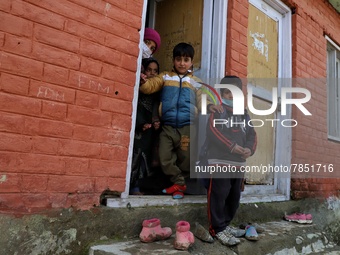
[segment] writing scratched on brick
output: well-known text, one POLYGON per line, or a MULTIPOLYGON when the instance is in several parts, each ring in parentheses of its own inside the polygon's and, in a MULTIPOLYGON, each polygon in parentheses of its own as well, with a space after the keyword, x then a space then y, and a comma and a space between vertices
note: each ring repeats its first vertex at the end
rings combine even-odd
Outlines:
POLYGON ((106 87, 104 86, 100 83, 92 80, 85 76, 79 76, 78 82, 78 86, 79 88, 83 88, 88 89, 93 91, 97 91, 101 93, 104 93, 109 94, 110 91, 110 87, 106 87))
POLYGON ((41 86, 40 85, 37 95, 37 97, 41 97, 43 98, 50 99, 58 101, 65 101, 64 97, 64 93, 57 91, 47 87, 41 86))
POLYGON ((7 176, 6 175, 2 175, 0 179, 0 183, 6 182, 7 178, 7 176))
POLYGON ((107 18, 108 15, 109 9, 110 11, 111 5, 108 3, 106 3, 104 10, 105 15, 107 18))

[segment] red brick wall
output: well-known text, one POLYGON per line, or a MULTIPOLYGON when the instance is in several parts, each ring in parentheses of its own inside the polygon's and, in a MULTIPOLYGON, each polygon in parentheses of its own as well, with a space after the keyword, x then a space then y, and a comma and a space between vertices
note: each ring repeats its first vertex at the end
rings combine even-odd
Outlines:
POLYGON ((247 38, 248 16, 248 6, 249 4, 247 0, 228 0, 227 36, 226 59, 226 75, 236 75, 240 77, 247 77, 247 55, 248 51, 247 44, 247 38))
MULTIPOLYGON (((312 97, 306 108, 312 112, 313 118, 306 118, 300 111, 293 107, 293 118, 298 120, 298 126, 293 128, 292 155, 292 163, 321 164, 325 165, 333 164, 334 171, 340 172, 340 143, 329 141, 327 135, 327 88, 326 84, 327 52, 326 50, 327 42, 324 35, 327 35, 340 45, 340 19, 339 15, 327 1, 293 0, 287 0, 283 2, 296 11, 292 16, 293 77, 306 78, 318 78, 318 82, 299 84, 298 87, 304 87, 311 91, 312 97)), ((226 74, 237 75, 241 77, 246 77, 247 73, 247 38, 248 6, 249 4, 247 0, 229 0, 228 5, 226 74)), ((316 178, 310 179, 292 178, 292 194, 293 198, 297 198, 321 196, 338 195, 340 188, 340 179, 330 178, 316 178)))
POLYGON ((98 205, 101 192, 107 188, 120 192, 125 190, 126 167, 131 125, 132 101, 136 75, 139 38, 143 0, 109 0, 101 1, 65 0, 56 1, 16 0, 0 0, 0 211, 21 213, 40 211, 45 209, 71 206, 83 209, 98 205))
POLYGON ((340 163, 340 143, 335 142, 328 140, 327 115, 327 86, 326 82, 327 66, 327 42, 324 35, 327 35, 340 45, 340 16, 327 1, 286 1, 296 8, 296 13, 292 16, 293 38, 293 77, 312 78, 319 78, 317 83, 309 82, 298 86, 304 87, 311 91, 312 98, 306 106, 311 112, 314 117, 308 118, 304 117, 301 112, 293 108, 293 118, 299 120, 299 125, 293 129, 292 158, 292 163, 320 164, 325 165, 333 164, 334 170, 335 173, 327 175, 331 178, 292 179, 292 194, 293 198, 315 197, 326 197, 332 195, 340 195, 340 180, 333 177, 334 176, 339 177, 340 163))

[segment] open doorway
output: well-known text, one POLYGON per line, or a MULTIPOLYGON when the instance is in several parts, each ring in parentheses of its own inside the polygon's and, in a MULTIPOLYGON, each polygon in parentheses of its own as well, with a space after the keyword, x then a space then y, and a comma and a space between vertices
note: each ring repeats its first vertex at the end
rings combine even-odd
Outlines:
MULTIPOLYGON (((172 70, 172 50, 175 45, 180 42, 188 42, 195 48, 194 65, 194 75, 203 80, 211 75, 210 71, 213 70, 213 76, 220 78, 224 76, 225 69, 224 65, 225 61, 226 23, 226 18, 227 6, 225 1, 192 0, 188 1, 174 0, 149 0, 145 9, 145 27, 153 28, 158 31, 161 37, 161 47, 154 56, 158 61, 160 65, 160 71, 172 70), (224 17, 222 21, 224 25, 213 29, 213 18, 224 17)), ((198 190, 196 186, 192 194, 205 194, 205 190, 201 184, 199 184, 201 190, 198 190)), ((128 186, 122 197, 131 197, 128 186)), ((190 194, 189 187, 187 191, 190 194)))
MULTIPOLYGON (((143 24, 147 27, 155 28, 161 34, 162 42, 160 50, 155 56, 161 63, 160 71, 171 69, 172 58, 171 53, 173 46, 182 41, 190 42, 195 47, 194 74, 204 81, 208 79, 218 81, 225 75, 226 42, 227 28, 227 1, 219 0, 182 1, 178 0, 144 0, 143 24), (194 36, 186 36, 192 31, 196 31, 194 36), (196 23, 200 25, 193 28, 196 23)), ((277 78, 286 78, 291 77, 291 50, 290 46, 291 34, 291 17, 290 10, 279 0, 273 0, 270 6, 262 0, 250 0, 249 16, 253 15, 255 19, 261 18, 270 19, 272 26, 278 28, 275 32, 277 48, 275 50, 277 54, 276 65, 277 78)), ((280 201, 289 199, 290 179, 285 176, 281 178, 280 174, 275 174, 266 177, 267 179, 254 185, 247 185, 243 194, 243 202, 274 201, 280 201)), ((126 187, 119 200, 111 200, 107 206, 118 207, 124 206, 131 201, 135 206, 189 203, 202 203, 206 201, 205 196, 187 196, 183 199, 176 200, 169 196, 151 196, 141 197, 129 196, 129 189, 130 171, 128 168, 126 187)), ((272 140, 261 139, 270 144, 269 148, 265 143, 263 153, 271 156, 266 159, 276 165, 290 163, 289 152, 281 150, 277 144, 283 145, 286 149, 290 149, 291 134, 288 129, 276 128, 270 131, 272 140), (270 153, 266 152, 270 147, 270 153)), ((267 87, 249 82, 248 86, 253 86, 254 95, 258 96, 254 104, 255 108, 259 105, 268 105, 269 101, 264 96, 268 95, 262 91, 267 87)), ((256 53, 257 48, 250 48, 255 52, 248 52, 249 78, 251 78, 251 65, 256 66, 257 58, 250 57, 256 53)), ((252 45, 255 38, 250 35, 252 31, 248 31, 248 49, 252 45)), ((278 86, 292 86, 288 84, 279 84, 278 86)), ((276 116, 276 118, 281 118, 279 111, 276 116)), ((250 20, 249 24, 256 24, 250 20)), ((254 29, 250 26, 250 30, 254 29)))
MULTIPOLYGON (((147 28, 153 28, 160 34, 161 40, 161 46, 153 56, 159 63, 159 72, 172 70, 172 51, 175 45, 181 42, 185 42, 190 44, 194 47, 195 55, 193 59, 194 75, 202 79, 202 68, 207 70, 210 66, 202 66, 202 55, 203 49, 206 53, 211 50, 207 48, 207 42, 204 47, 202 39, 204 32, 207 38, 211 38, 211 30, 203 30, 204 8, 204 0, 191 0, 187 1, 175 0, 164 0, 160 1, 150 0, 147 4, 145 26, 147 28)), ((152 128, 140 132, 140 116, 143 116, 139 108, 141 99, 148 96, 139 93, 134 144, 131 172, 131 177, 129 196, 138 195, 160 195, 160 191, 172 185, 169 181, 169 177, 164 175, 159 165, 155 166, 151 163, 150 154, 147 158, 147 146, 141 146, 141 139, 146 144, 155 147, 150 140, 157 139, 157 137, 149 138, 145 140, 143 137, 152 132, 157 135, 158 132, 152 128), (138 185, 135 185, 136 162, 135 157, 144 158, 141 163, 147 161, 148 167, 143 167, 145 173, 142 178, 138 180, 138 185), (145 148, 142 152, 142 157, 138 153, 136 149, 145 148)), ((186 182, 187 189, 185 195, 206 195, 206 190, 198 179, 194 179, 187 176, 186 182)), ((144 66, 145 70, 148 67, 144 66)), ((152 149, 153 152, 157 150, 152 149)), ((221 59, 224 59, 222 55, 221 59)))

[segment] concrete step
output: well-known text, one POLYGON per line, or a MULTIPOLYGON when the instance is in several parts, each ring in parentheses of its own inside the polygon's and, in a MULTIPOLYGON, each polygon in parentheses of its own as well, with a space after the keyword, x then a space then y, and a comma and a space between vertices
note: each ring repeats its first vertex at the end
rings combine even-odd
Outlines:
POLYGON ((190 255, 189 251, 179 251, 174 249, 173 246, 174 236, 171 236, 170 238, 164 241, 160 241, 151 243, 142 243, 138 240, 127 241, 123 242, 118 242, 110 244, 93 246, 90 249, 89 255, 131 255, 129 254, 137 255, 135 254, 142 255, 161 255, 159 254, 166 255, 190 255))
POLYGON ((241 244, 233 247, 228 247, 224 246, 217 241, 212 244, 203 242, 196 238, 193 246, 187 251, 178 251, 173 248, 174 234, 167 240, 151 243, 142 243, 137 239, 126 241, 95 245, 90 248, 89 255, 157 255, 162 254, 166 255, 170 254, 179 255, 183 254, 204 255, 217 255, 221 254, 234 255, 246 255, 250 254, 259 255, 300 255, 305 254, 340 255, 340 247, 334 243, 329 241, 327 234, 318 230, 317 226, 312 224, 300 224, 284 221, 276 221, 260 224, 266 229, 264 233, 259 234, 260 240, 255 242, 246 240, 245 238, 241 238, 241 244))

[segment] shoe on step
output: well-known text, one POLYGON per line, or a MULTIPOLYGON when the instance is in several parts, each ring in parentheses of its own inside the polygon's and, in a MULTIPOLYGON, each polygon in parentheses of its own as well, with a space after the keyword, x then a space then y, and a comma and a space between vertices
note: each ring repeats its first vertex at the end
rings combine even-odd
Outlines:
POLYGON ((246 228, 245 238, 248 240, 253 241, 257 241, 259 238, 258 234, 254 226, 250 225, 249 224, 246 228))
POLYGON ((190 232, 190 226, 189 222, 185 221, 178 221, 176 225, 176 233, 175 237, 174 248, 178 250, 188 250, 188 248, 192 246, 194 242, 194 236, 192 232, 190 232))
POLYGON ((213 237, 210 235, 209 231, 205 229, 202 225, 197 222, 195 222, 195 225, 193 231, 194 236, 196 237, 202 241, 210 243, 213 243, 214 241, 213 237))
POLYGON ((149 243, 152 242, 160 240, 164 240, 168 238, 172 235, 172 231, 171 228, 167 227, 161 227, 160 220, 157 218, 151 218, 153 219, 144 220, 142 224, 143 227, 141 232, 139 236, 141 242, 149 243))
POLYGON ((227 232, 231 234, 235 237, 241 237, 245 235, 246 231, 243 229, 238 229, 233 227, 227 226, 225 230, 223 231, 226 232, 227 232))
POLYGON ((312 222, 312 216, 311 214, 295 213, 290 215, 286 215, 285 214, 284 219, 291 222, 296 222, 302 224, 311 224, 312 222))
POLYGON ((172 194, 177 191, 184 192, 186 189, 186 185, 181 185, 175 184, 170 187, 162 190, 163 193, 168 194, 172 194))
POLYGON ((184 193, 180 191, 176 191, 172 194, 172 198, 175 199, 180 199, 184 198, 184 193))
POLYGON ((221 243, 222 244, 228 246, 233 246, 239 244, 241 242, 240 239, 235 238, 233 235, 228 232, 224 231, 220 231, 222 232, 218 232, 215 236, 221 243))
POLYGON ((265 228, 256 223, 241 223, 239 226, 240 229, 244 229, 249 225, 250 225, 254 226, 257 232, 257 233, 261 233, 265 232, 265 228))

